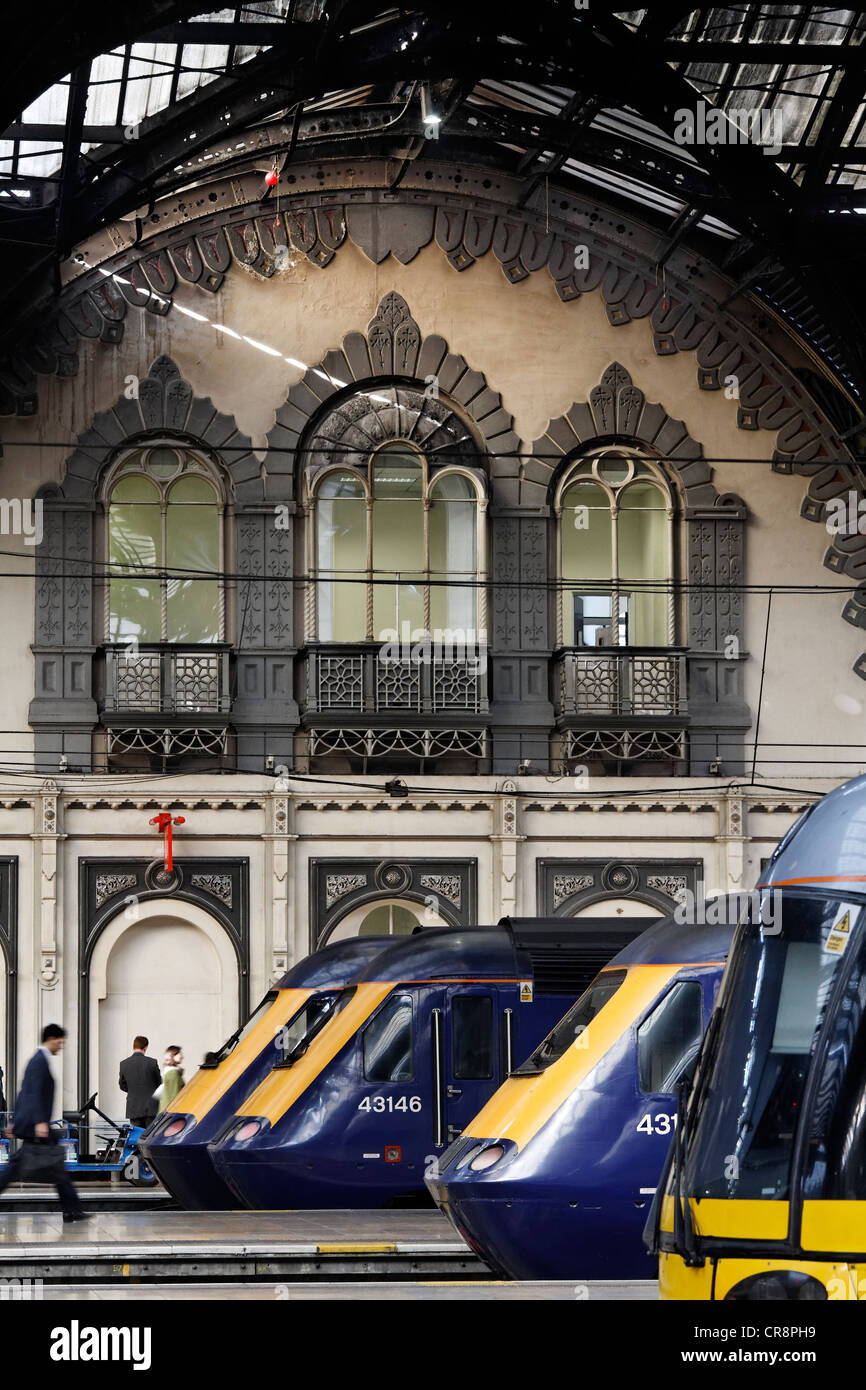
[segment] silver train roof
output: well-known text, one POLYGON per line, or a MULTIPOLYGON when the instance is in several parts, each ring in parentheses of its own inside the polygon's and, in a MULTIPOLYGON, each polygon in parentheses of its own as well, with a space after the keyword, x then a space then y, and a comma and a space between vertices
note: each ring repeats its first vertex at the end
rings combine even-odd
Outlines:
POLYGON ((834 893, 849 891, 866 896, 866 776, 861 776, 846 783, 809 807, 781 841, 760 880, 760 887, 800 887, 834 893))

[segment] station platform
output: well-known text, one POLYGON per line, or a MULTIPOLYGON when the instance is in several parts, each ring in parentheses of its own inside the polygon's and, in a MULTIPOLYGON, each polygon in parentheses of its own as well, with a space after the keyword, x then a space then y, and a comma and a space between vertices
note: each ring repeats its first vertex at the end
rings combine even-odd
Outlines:
POLYGON ((482 1278, 490 1272, 438 1211, 360 1211, 224 1212, 153 1211, 96 1213, 88 1221, 65 1225, 57 1208, 50 1214, 20 1212, 0 1200, 0 1272, 5 1279, 41 1279, 44 1283, 97 1283, 121 1287, 133 1279, 151 1283, 299 1279, 442 1278, 482 1278))
POLYGON ((571 1282, 508 1282, 466 1279, 461 1281, 368 1282, 362 1283, 238 1283, 170 1285, 128 1285, 98 1289, 83 1285, 44 1286, 39 1295, 45 1301, 64 1302, 245 1301, 446 1301, 651 1301, 659 1299, 657 1281, 588 1281, 581 1286, 571 1282))
MULTIPOLYGON (((138 1188, 125 1183, 118 1184, 102 1182, 88 1183, 78 1181, 76 1185, 79 1197, 86 1210, 96 1212, 113 1212, 176 1209, 179 1203, 160 1185, 138 1188)), ((58 1203, 55 1190, 47 1184, 14 1184, 4 1192, 0 1206, 0 1216, 6 1208, 23 1213, 57 1213, 58 1203)))

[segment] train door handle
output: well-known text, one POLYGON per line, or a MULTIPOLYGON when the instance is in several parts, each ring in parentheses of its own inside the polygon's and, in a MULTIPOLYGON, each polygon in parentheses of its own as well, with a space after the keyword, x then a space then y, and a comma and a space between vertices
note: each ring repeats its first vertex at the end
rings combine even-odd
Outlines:
POLYGON ((446 1092, 448 1099, 454 1099, 462 1096, 462 1088, 457 1088, 448 1084, 446 1092))

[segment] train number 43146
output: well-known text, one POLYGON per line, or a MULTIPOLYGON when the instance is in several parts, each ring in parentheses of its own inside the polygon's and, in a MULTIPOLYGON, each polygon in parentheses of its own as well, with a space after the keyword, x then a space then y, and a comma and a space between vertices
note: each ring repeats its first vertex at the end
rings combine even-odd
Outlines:
POLYGON ((390 1112, 399 1111, 416 1113, 422 1110, 421 1096, 385 1097, 378 1095, 364 1097, 358 1105, 359 1111, 390 1112))
POLYGON ((677 1119, 676 1113, 659 1113, 654 1116, 648 1113, 641 1118, 636 1127, 638 1131, 648 1134, 666 1135, 672 1133, 676 1127, 677 1119))

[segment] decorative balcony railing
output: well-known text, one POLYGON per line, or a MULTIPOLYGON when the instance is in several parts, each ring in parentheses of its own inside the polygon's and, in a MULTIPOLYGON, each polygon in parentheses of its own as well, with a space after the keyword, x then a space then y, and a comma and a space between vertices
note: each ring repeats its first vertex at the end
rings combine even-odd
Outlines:
POLYGON ((229 648, 221 646, 178 647, 170 644, 142 645, 107 647, 105 651, 105 690, 103 710, 109 716, 149 715, 156 714, 186 718, 227 714, 231 706, 229 687, 229 648))
POLYGON ((557 713, 562 716, 575 716, 593 720, 606 717, 670 718, 685 715, 687 708, 685 652, 679 650, 651 648, 613 648, 569 649, 560 654, 557 713))
POLYGON ((454 653, 433 651, 416 660, 384 654, 381 644, 328 645, 308 648, 306 711, 324 714, 356 715, 403 712, 408 716, 421 714, 484 713, 488 709, 486 652, 483 648, 461 649, 454 653))

